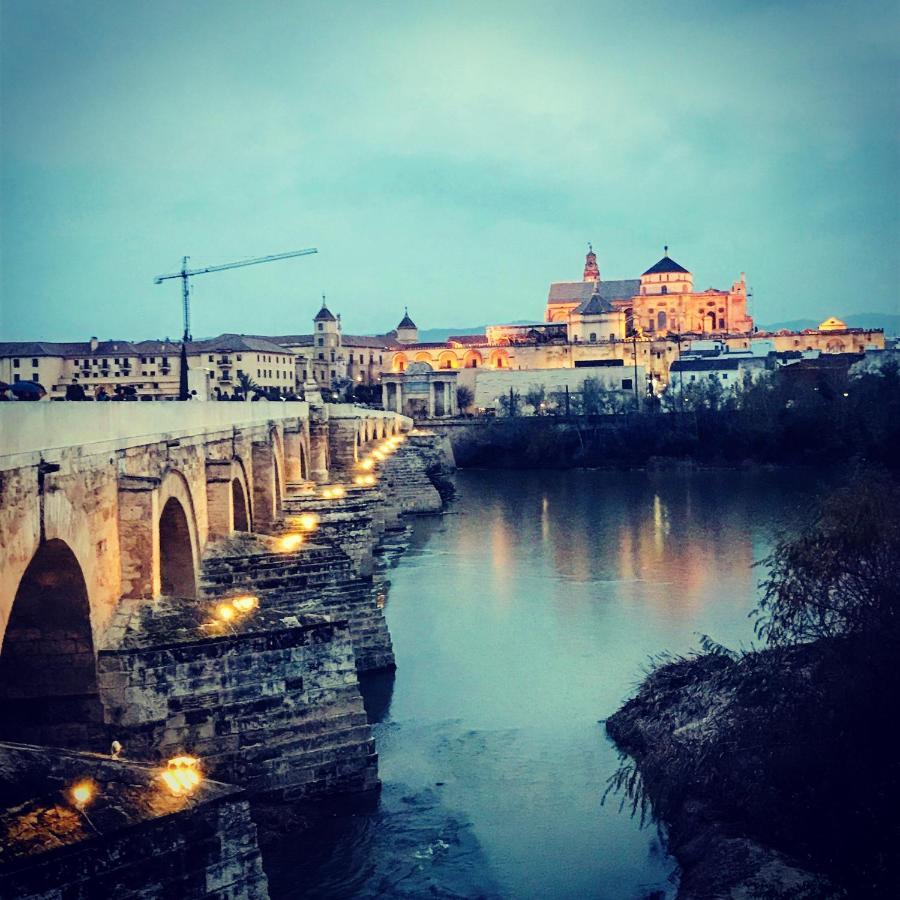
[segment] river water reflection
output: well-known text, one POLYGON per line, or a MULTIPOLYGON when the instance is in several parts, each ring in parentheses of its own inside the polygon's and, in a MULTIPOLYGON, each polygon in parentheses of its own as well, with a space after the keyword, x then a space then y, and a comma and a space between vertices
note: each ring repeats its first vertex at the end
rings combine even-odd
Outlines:
POLYGON ((752 473, 468 472, 457 475, 458 499, 447 517, 417 520, 411 546, 395 568, 386 609, 398 663, 397 676, 369 678, 364 688, 375 731, 384 788, 378 802, 335 804, 322 811, 315 828, 267 859, 273 896, 388 897, 643 898, 657 889, 673 895, 673 867, 652 826, 643 828, 614 802, 600 803, 607 779, 618 766, 618 756, 599 722, 634 691, 649 657, 664 651, 681 652, 696 646, 698 631, 732 647, 754 639, 747 614, 756 601, 759 573, 751 564, 766 555, 776 528, 787 525, 808 501, 809 487, 794 473, 752 473))

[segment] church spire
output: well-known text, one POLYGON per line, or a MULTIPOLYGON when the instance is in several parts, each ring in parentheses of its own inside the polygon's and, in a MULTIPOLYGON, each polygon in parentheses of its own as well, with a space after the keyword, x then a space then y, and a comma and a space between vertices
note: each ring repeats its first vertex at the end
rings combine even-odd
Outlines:
POLYGON ((596 255, 593 250, 591 242, 588 245, 589 249, 586 255, 583 277, 583 281, 600 281, 600 273, 597 261, 596 255))

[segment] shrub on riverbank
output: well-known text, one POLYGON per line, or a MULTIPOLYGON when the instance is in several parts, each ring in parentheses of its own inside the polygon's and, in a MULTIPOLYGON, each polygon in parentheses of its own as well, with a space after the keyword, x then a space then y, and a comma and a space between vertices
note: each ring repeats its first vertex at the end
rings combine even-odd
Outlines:
POLYGON ((769 648, 740 654, 707 643, 711 653, 668 662, 651 672, 637 694, 606 723, 609 734, 634 760, 635 770, 623 769, 616 784, 639 803, 650 800, 657 815, 669 825, 672 850, 683 866, 682 897, 718 895, 740 885, 752 896, 894 896, 900 895, 900 877, 893 862, 900 837, 895 811, 900 800, 900 762, 892 738, 900 686, 898 613, 900 590, 900 486, 886 474, 868 472, 826 501, 808 528, 796 538, 781 540, 770 559, 759 623, 769 648))
POLYGON ((892 449, 900 444, 900 375, 895 367, 887 366, 878 374, 865 374, 854 380, 846 395, 775 379, 748 384, 737 393, 728 395, 699 389, 689 394, 682 409, 678 403, 669 413, 656 409, 619 415, 506 417, 479 423, 454 439, 454 450, 459 466, 502 468, 558 468, 644 465, 655 459, 690 460, 702 464, 738 465, 747 462, 770 464, 832 465, 857 457, 900 471, 900 460, 892 449))

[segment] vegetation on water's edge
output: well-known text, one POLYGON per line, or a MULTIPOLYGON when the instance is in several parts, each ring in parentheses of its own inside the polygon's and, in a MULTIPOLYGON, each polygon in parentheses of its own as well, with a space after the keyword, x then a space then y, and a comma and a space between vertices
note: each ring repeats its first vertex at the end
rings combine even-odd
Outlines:
POLYGON ((900 483, 882 471, 863 473, 827 500, 801 535, 780 541, 770 559, 756 631, 770 646, 740 654, 706 640, 702 655, 659 662, 638 691, 606 724, 610 735, 629 757, 610 786, 638 811, 651 803, 654 813, 669 826, 670 847, 682 866, 681 898, 726 895, 738 886, 750 897, 900 897, 900 872, 894 862, 900 839, 900 756, 893 741, 900 676, 900 483))
POLYGON ((454 452, 459 467, 520 468, 561 468, 645 465, 657 459, 684 460, 707 465, 775 464, 782 465, 829 465, 860 457, 888 468, 900 469, 900 460, 893 449, 900 445, 900 374, 895 366, 886 366, 879 374, 865 374, 852 380, 845 390, 775 378, 747 384, 734 394, 723 394, 717 383, 695 389, 686 397, 684 408, 666 412, 656 409, 619 415, 504 417, 473 427, 453 437, 454 452))

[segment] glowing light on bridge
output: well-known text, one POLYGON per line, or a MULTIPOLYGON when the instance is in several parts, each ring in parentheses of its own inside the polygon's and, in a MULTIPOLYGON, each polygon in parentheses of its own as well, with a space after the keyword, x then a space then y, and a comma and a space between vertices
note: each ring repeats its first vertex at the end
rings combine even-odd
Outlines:
POLYGON ((364 470, 370 470, 374 467, 374 462, 371 458, 367 458, 362 460, 358 463, 358 467, 364 470))
POLYGON ((239 612, 246 613, 251 611, 259 606, 259 598, 253 595, 244 595, 234 598, 231 602, 233 607, 239 612))
POLYGON ((354 484, 363 487, 371 487, 376 483, 376 479, 374 475, 370 474, 363 475, 358 475, 354 477, 354 484))
POLYGON ((278 549, 284 552, 291 552, 300 548, 304 542, 304 535, 297 533, 285 535, 278 540, 278 549))
POLYGON ((199 760, 191 756, 184 755, 172 758, 168 761, 166 769, 161 773, 160 777, 174 796, 184 796, 193 792, 199 785, 203 777, 200 769, 199 760))
POLYGON ((314 513, 304 513, 299 518, 299 525, 302 530, 310 532, 317 528, 320 520, 318 515, 314 513))
POLYGON ((235 616, 235 609, 230 603, 220 603, 216 608, 215 612, 218 618, 226 622, 230 622, 235 616))
POLYGON ((70 791, 70 797, 76 808, 80 811, 84 811, 85 807, 94 797, 96 790, 94 783, 89 780, 84 780, 73 785, 70 791))
POLYGON ((346 496, 346 492, 343 486, 339 485, 323 488, 321 495, 324 499, 340 499, 346 496))

